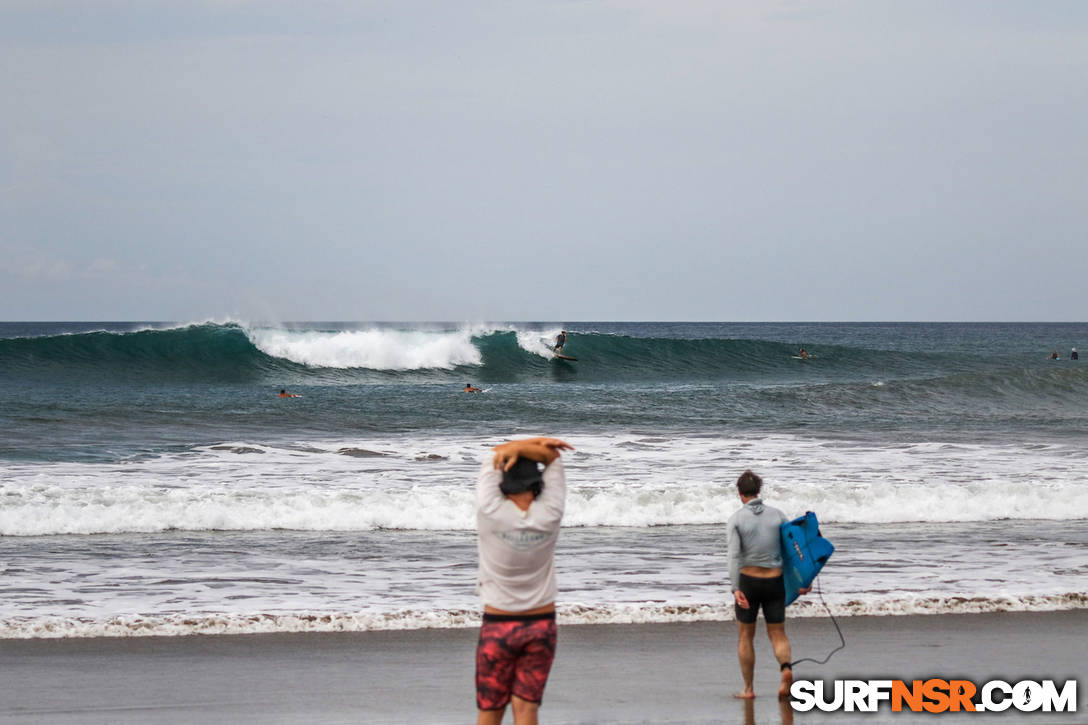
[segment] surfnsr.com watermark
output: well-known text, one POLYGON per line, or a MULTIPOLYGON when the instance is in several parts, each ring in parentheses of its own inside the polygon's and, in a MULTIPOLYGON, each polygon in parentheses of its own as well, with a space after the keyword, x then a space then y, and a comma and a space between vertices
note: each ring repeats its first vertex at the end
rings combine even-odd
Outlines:
POLYGON ((806 713, 815 708, 822 711, 875 712, 886 702, 894 713, 903 711, 936 713, 953 712, 1001 712, 1011 709, 1022 712, 1077 712, 1077 680, 1067 680, 1062 685, 1052 680, 1008 682, 996 679, 979 685, 967 680, 933 678, 925 680, 835 680, 831 682, 804 680, 794 681, 790 689, 792 709, 806 713))

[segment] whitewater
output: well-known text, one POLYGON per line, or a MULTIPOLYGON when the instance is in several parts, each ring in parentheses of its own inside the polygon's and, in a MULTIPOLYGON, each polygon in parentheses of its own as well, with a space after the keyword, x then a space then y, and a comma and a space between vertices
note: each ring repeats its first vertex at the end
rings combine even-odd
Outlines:
MULTIPOLYGON (((752 467, 768 481, 764 499, 792 516, 815 510, 838 552, 820 580, 830 612, 847 615, 1066 609, 1088 607, 1088 445, 1088 367, 1044 359, 1055 346, 1088 346, 1088 326, 1071 324, 549 323, 255 323, 228 320, 187 323, 0 323, 0 572, 0 637, 136 636, 472 626, 476 621, 473 489, 476 468, 491 446, 512 437, 552 433, 568 440, 569 495, 559 551, 560 617, 569 622, 728 620, 723 524, 740 504, 732 485, 740 471, 752 467), (577 364, 554 360, 549 344, 562 328, 577 364), (466 381, 489 389, 484 395, 460 392, 466 381), (800 345, 814 354, 812 362, 792 359, 800 345), (302 397, 278 399, 282 387, 302 397)), ((817 599, 796 605, 794 616, 827 616, 817 599)))
MULTIPOLYGON (((996 521, 1019 518, 1065 521, 1088 518, 1088 449, 1070 445, 974 445, 931 443, 886 447, 782 436, 751 438, 567 435, 576 450, 567 455, 570 480, 565 527, 642 527, 723 524, 739 506, 733 485, 739 469, 756 467, 768 480, 766 497, 789 514, 816 508, 826 523, 886 523, 996 521)), ((237 441, 110 463, 9 464, 0 484, 0 536, 146 533, 172 531, 360 531, 389 530, 466 531, 475 527, 473 479, 478 463, 501 438, 411 437, 271 446, 237 441)))

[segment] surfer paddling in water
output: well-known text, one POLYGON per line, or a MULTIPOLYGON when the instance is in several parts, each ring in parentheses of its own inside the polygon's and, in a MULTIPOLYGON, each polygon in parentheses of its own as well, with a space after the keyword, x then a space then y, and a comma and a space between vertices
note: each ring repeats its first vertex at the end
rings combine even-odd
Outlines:
MULTIPOLYGON (((788 520, 780 509, 765 505, 759 497, 763 479, 748 469, 738 478, 737 489, 743 505, 727 522, 729 566, 738 634, 738 657, 745 688, 734 696, 741 699, 754 699, 753 681, 755 660, 754 641, 757 615, 762 606, 768 635, 781 671, 780 699, 788 697, 792 682, 791 649, 785 630, 786 596, 783 577, 780 525, 788 520)), ((799 591, 805 595, 811 588, 805 588, 799 591)))

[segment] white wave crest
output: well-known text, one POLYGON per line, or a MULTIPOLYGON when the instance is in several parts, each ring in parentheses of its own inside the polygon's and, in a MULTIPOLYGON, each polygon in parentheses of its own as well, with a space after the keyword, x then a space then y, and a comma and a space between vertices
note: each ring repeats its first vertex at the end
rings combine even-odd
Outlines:
MULTIPOLYGON (((305 489, 247 488, 241 491, 223 487, 153 488, 132 485, 91 488, 74 488, 51 486, 20 489, 9 486, 0 487, 0 535, 11 536, 160 532, 175 530, 204 531, 243 531, 276 530, 319 531, 420 530, 470 531, 475 527, 473 490, 468 484, 459 486, 426 485, 361 489, 305 489)), ((970 486, 933 484, 923 496, 917 488, 874 485, 777 486, 765 499, 792 517, 814 509, 823 523, 965 522, 1026 518, 1069 520, 1083 518, 1088 505, 1088 490, 1058 485, 1028 489, 1016 484, 989 483, 970 486)), ((655 485, 616 486, 608 491, 573 484, 569 487, 564 527, 646 527, 724 523, 739 506, 735 492, 726 486, 695 491, 655 485)))
POLYGON ((541 357, 550 358, 554 357, 553 343, 561 328, 548 329, 550 330, 515 330, 517 342, 520 348, 530 353, 541 357))
POLYGON ((386 329, 350 330, 330 332, 256 328, 246 328, 246 334, 257 348, 269 355, 312 367, 339 368, 361 368, 379 370, 451 369, 463 365, 480 365, 482 357, 471 338, 479 332, 468 328, 452 331, 398 330, 386 329))
MULTIPOLYGON (((740 505, 733 483, 738 472, 749 466, 765 477, 764 500, 793 517, 814 510, 823 523, 967 522, 1013 519, 1088 520, 1088 481, 1082 449, 1072 446, 973 446, 932 443, 876 447, 782 437, 747 440, 700 438, 652 438, 629 436, 575 436, 576 451, 565 455, 569 489, 564 524, 569 527, 644 527, 724 523, 740 505)), ((473 530, 473 487, 479 461, 499 439, 456 439, 435 435, 408 439, 337 440, 279 448, 241 441, 120 464, 62 463, 8 466, 0 475, 0 535, 16 536, 205 530, 365 531, 379 529, 430 530, 473 530), (257 457, 237 453, 254 449, 265 453, 257 457), (364 449, 377 455, 344 454, 364 449)))
POLYGON ((474 525, 473 498, 471 490, 437 490, 423 487, 391 491, 249 489, 241 491, 219 488, 164 489, 135 486, 119 486, 97 489, 44 487, 22 492, 0 488, 6 504, 0 509, 0 535, 17 536, 123 533, 151 533, 175 530, 200 531, 246 531, 269 530, 326 531, 362 531, 383 529, 438 530, 468 530, 474 525))

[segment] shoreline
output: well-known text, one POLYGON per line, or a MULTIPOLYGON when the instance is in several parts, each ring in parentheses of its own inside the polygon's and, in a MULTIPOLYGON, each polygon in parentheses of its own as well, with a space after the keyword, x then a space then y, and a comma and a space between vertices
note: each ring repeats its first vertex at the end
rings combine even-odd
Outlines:
MULTIPOLYGON (((6 684, 0 699, 0 723, 143 723, 161 725, 199 721, 244 723, 464 723, 475 718, 473 681, 476 628, 358 632, 0 640, 0 666, 6 684)), ((778 673, 761 623, 757 632, 756 702, 746 704, 730 697, 740 686, 732 622, 692 622, 686 623, 561 625, 558 653, 541 712, 542 723, 701 723, 828 723, 850 718, 867 722, 921 722, 934 716, 891 713, 794 713, 774 698, 778 673)), ((1083 677, 1088 609, 1062 611, 840 618, 847 646, 825 665, 798 664, 797 679, 900 679, 950 677, 981 683, 993 679, 1067 680, 1083 677)), ((787 619, 794 657, 821 659, 838 644, 838 636, 827 618, 787 619)), ((986 717, 1002 722, 1088 723, 1086 682, 1081 682, 1078 713, 1025 714, 1012 710, 986 717)), ((940 722, 958 722, 970 715, 945 714, 940 722)))
MULTIPOLYGON (((466 608, 437 613, 411 610, 392 613, 344 613, 312 611, 273 613, 170 615, 125 615, 95 622, 85 617, 61 616, 0 620, 0 640, 34 640, 214 637, 309 634, 358 634, 420 630, 471 629, 479 627, 479 610, 466 608)), ((866 604, 855 600, 829 604, 831 616, 838 620, 863 617, 892 618, 1014 613, 1031 614, 1072 611, 1088 608, 1088 593, 1076 591, 1061 594, 1029 595, 915 597, 866 604)), ((630 626, 708 623, 728 624, 734 621, 731 604, 629 604, 612 605, 559 605, 557 609, 559 626, 625 625, 630 626)), ((826 605, 811 599, 801 599, 790 606, 790 621, 813 620, 830 621, 826 605)))

